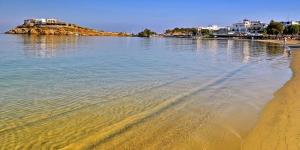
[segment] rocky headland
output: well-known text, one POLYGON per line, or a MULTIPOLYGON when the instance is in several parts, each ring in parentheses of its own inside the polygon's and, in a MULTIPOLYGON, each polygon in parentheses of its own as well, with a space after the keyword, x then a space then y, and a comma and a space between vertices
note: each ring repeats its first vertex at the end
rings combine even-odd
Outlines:
POLYGON ((66 23, 37 23, 39 24, 31 23, 25 23, 25 20, 23 24, 12 29, 4 33, 9 34, 20 34, 39 35, 69 35, 88 36, 129 36, 131 35, 126 33, 120 32, 109 32, 101 31, 84 27, 82 27, 78 25, 66 23))

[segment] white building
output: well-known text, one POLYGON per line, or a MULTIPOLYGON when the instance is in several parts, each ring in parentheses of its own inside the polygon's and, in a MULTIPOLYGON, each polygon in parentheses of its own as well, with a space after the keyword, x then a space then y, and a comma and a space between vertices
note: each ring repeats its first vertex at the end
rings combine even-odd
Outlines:
POLYGON ((49 18, 51 19, 46 19, 46 23, 51 23, 49 24, 53 23, 51 24, 58 23, 58 20, 53 18, 49 18))
POLYGON ((244 19, 243 22, 239 23, 236 23, 232 25, 232 30, 238 32, 247 32, 250 27, 251 27, 251 23, 250 20, 244 19))
POLYGON ((297 25, 299 25, 300 23, 300 21, 286 21, 284 22, 285 21, 281 22, 284 26, 297 25))
POLYGON ((28 25, 29 24, 46 24, 46 19, 26 19, 28 20, 24 20, 24 24, 28 25))
POLYGON ((220 27, 217 31, 216 30, 213 34, 217 36, 218 35, 226 35, 230 34, 231 28, 232 27, 228 26, 226 27, 220 27))
POLYGON ((260 21, 251 21, 247 19, 244 19, 243 22, 239 23, 237 23, 233 24, 231 30, 236 32, 243 33, 251 32, 254 33, 261 31, 268 26, 266 25, 268 24, 263 23, 260 21))
POLYGON ((198 30, 205 30, 216 31, 220 29, 221 28, 216 25, 210 25, 206 27, 199 27, 198 30))
POLYGON ((251 21, 251 24, 249 29, 247 30, 252 33, 256 33, 260 31, 263 31, 263 29, 267 28, 267 24, 265 23, 260 22, 262 21, 251 21))
POLYGON ((40 18, 38 19, 30 19, 24 20, 24 24, 27 25, 38 25, 49 24, 53 24, 58 23, 58 20, 53 18, 48 19, 40 18))

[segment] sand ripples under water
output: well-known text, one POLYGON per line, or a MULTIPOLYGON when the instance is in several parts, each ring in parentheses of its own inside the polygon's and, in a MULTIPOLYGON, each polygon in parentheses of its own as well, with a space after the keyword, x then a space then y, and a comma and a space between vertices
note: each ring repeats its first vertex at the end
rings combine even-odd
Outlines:
POLYGON ((0 149, 213 149, 240 149, 242 140, 254 125, 263 107, 272 97, 273 92, 282 86, 291 76, 288 66, 289 58, 284 55, 281 47, 248 41, 216 40, 166 39, 114 38, 84 37, 55 37, 13 36, 1 35, 0 74, 0 149))

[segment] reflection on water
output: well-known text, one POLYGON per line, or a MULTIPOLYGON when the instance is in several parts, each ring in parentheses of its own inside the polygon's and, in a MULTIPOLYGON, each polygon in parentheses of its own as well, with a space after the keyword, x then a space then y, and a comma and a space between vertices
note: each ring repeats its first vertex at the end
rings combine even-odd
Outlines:
MULTIPOLYGON (((276 56, 284 54, 284 50, 281 45, 273 44, 269 44, 256 42, 252 42, 240 40, 191 40, 181 39, 179 40, 169 40, 165 41, 168 46, 173 49, 189 50, 191 48, 185 48, 186 46, 191 47, 196 47, 191 50, 196 50, 209 49, 211 54, 212 53, 216 55, 219 49, 227 49, 229 53, 234 54, 240 56, 232 56, 235 58, 242 58, 244 62, 248 61, 250 57, 257 57, 266 53, 271 56, 276 56), (237 50, 232 53, 231 50, 237 50), (244 51, 240 51, 241 48, 244 51)), ((29 56, 38 57, 53 57, 59 54, 69 53, 76 49, 78 42, 83 42, 87 39, 81 39, 77 36, 37 36, 34 35, 30 36, 26 35, 22 35, 18 38, 23 41, 24 45, 24 49, 25 55, 29 56)), ((153 41, 150 39, 144 39, 140 44, 146 49, 150 49, 153 41)))
POLYGON ((53 57, 59 54, 66 53, 68 53, 76 48, 79 36, 50 36, 52 35, 47 36, 25 35, 21 35, 19 40, 23 40, 24 45, 24 49, 25 55, 35 57, 39 57, 46 58, 53 57))
POLYGON ((253 126, 262 108, 272 97, 273 93, 290 78, 289 59, 284 53, 284 48, 273 45, 250 41, 236 40, 203 40, 156 38, 147 39, 139 38, 81 37, 43 36, 22 36, 0 35, 0 147, 6 149, 59 149, 63 148, 76 149, 200 149, 239 149, 243 138, 253 126))
POLYGON ((275 56, 279 56, 284 54, 284 49, 282 46, 275 44, 263 43, 251 41, 239 40, 197 40, 196 43, 197 49, 200 50, 206 49, 210 49, 211 53, 213 53, 217 56, 217 52, 221 49, 227 49, 226 53, 227 55, 232 57, 233 60, 239 60, 244 62, 247 63, 251 58, 264 56, 264 55, 268 54, 270 57, 275 56))
POLYGON ((279 55, 284 53, 284 48, 282 46, 274 44, 275 45, 267 45, 267 50, 266 51, 268 55, 273 56, 279 55))

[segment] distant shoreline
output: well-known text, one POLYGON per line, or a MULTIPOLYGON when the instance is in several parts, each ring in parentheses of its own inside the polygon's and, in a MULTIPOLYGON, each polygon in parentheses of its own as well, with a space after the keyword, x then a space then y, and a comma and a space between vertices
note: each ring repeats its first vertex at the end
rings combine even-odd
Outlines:
MULTIPOLYGON (((106 36, 119 37, 137 37, 139 36, 133 36, 128 33, 118 32, 112 32, 96 31, 100 33, 84 34, 78 36, 106 36)), ((13 33, 3 32, 5 33, 0 33, 1 34, 9 34, 14 35, 12 34, 19 35, 31 35, 46 36, 50 36, 48 35, 55 36, 69 36, 71 35, 76 36, 76 34, 42 34, 18 33, 13 33)), ((284 41, 282 40, 264 39, 254 39, 253 41, 265 43, 269 43, 274 44, 284 45, 284 41)), ((250 40, 252 39, 242 38, 224 38, 216 37, 218 38, 210 37, 206 37, 202 38, 199 39, 203 40, 250 40)), ((293 40, 289 39, 288 41, 287 39, 286 45, 291 47, 295 46, 298 48, 300 48, 300 40, 293 40)), ((154 37, 146 37, 149 38, 174 38, 189 39, 193 39, 193 37, 179 37, 173 36, 175 37, 169 36, 156 36, 154 37)), ((139 37, 141 38, 146 38, 144 37, 139 37)), ((91 28, 90 30, 92 30, 91 28)))

